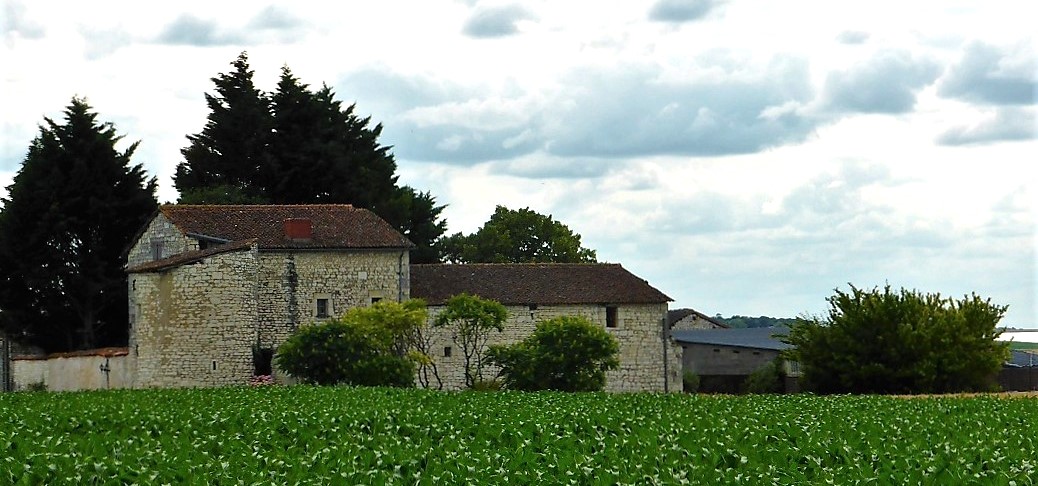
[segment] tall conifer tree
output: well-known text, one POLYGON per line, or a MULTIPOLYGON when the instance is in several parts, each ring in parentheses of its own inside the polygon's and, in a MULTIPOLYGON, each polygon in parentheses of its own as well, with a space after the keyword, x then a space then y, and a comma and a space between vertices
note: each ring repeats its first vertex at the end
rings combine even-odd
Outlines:
POLYGON ((148 179, 141 165, 130 165, 137 142, 120 152, 114 147, 121 138, 111 123, 100 123, 85 100, 74 98, 65 111, 65 124, 59 124, 48 118, 31 144, 22 166, 9 187, 0 216, 0 325, 17 339, 53 352, 127 344, 127 288, 123 265, 124 253, 137 231, 157 209, 155 179, 148 179))

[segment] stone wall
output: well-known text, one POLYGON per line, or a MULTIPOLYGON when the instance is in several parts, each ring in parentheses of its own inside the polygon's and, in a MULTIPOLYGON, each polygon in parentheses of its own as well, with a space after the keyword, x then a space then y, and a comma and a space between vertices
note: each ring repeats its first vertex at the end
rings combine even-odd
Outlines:
POLYGON ((188 251, 199 249, 197 240, 183 235, 164 214, 158 213, 156 217, 151 221, 127 255, 127 267, 131 267, 159 259, 168 257, 188 251), (156 244, 161 246, 159 258, 155 258, 154 249, 156 244))
POLYGON ((10 360, 11 354, 10 355, 11 349, 10 341, 2 330, 0 330, 0 392, 10 391, 12 387, 11 364, 10 360))
POLYGON ((106 348, 81 352, 55 354, 47 356, 20 356, 12 360, 12 380, 14 390, 24 390, 41 383, 50 391, 69 391, 126 388, 132 386, 133 376, 131 359, 127 355, 127 348, 106 348))
POLYGON ((327 299, 329 316, 340 316, 350 308, 370 305, 374 299, 398 300, 409 298, 409 264, 407 251, 354 250, 350 251, 311 251, 307 252, 265 251, 260 253, 258 281, 258 317, 260 325, 259 347, 276 349, 297 327, 321 320, 317 314, 317 299, 327 299))
POLYGON ((246 384, 253 373, 253 349, 259 328, 257 318, 257 286, 258 250, 253 246, 245 250, 218 254, 197 262, 154 273, 136 273, 130 275, 131 293, 136 306, 130 332, 130 353, 135 362, 135 387, 183 387, 246 384))
MULTIPOLYGON (((503 332, 492 331, 488 344, 509 344, 517 342, 532 334, 538 322, 560 316, 582 316, 603 327, 620 342, 620 368, 607 373, 606 390, 616 392, 639 391, 665 391, 665 380, 661 322, 666 316, 667 304, 620 305, 617 310, 617 327, 606 328, 606 306, 595 305, 510 306, 506 306, 509 316, 503 332)), ((426 331, 428 338, 427 351, 435 364, 439 381, 430 372, 419 378, 419 386, 438 388, 442 382, 443 389, 464 389, 464 355, 460 346, 453 341, 453 332, 448 328, 433 328, 432 323, 442 310, 443 306, 431 306, 429 324, 426 331)), ((666 388, 670 391, 680 391, 681 348, 670 343, 667 347, 666 375, 669 379, 666 388)), ((484 379, 493 379, 499 371, 493 367, 485 367, 484 379)))

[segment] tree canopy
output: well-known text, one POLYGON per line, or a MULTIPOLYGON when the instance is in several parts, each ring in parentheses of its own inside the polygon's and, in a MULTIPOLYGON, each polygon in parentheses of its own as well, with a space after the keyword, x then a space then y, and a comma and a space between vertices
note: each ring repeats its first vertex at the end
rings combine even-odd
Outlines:
POLYGON ((596 261, 596 251, 581 247, 581 237, 550 215, 545 216, 527 208, 513 210, 498 205, 489 221, 474 233, 467 235, 457 233, 443 239, 441 243, 442 253, 445 260, 454 263, 588 263, 596 261))
POLYGON ((148 179, 141 165, 131 165, 130 160, 136 148, 137 142, 120 152, 115 146, 121 139, 112 123, 102 123, 85 100, 74 97, 64 112, 64 124, 45 119, 4 199, 0 219, 0 323, 16 339, 54 352, 126 344, 128 331, 127 292, 123 256, 136 233, 157 209, 155 178, 148 179))
POLYGON ((795 346, 786 356, 799 362, 805 389, 823 393, 938 393, 989 390, 993 385, 993 379, 1008 355, 1008 346, 995 340, 1001 332, 996 327, 1007 309, 974 295, 957 300, 911 290, 893 291, 888 285, 882 289, 863 290, 852 286, 850 292, 837 291, 828 300, 830 309, 826 318, 800 319, 792 327, 785 341, 795 346))
POLYGON ((412 254, 412 263, 439 262, 439 254, 434 242, 446 231, 446 222, 440 217, 444 206, 438 205, 430 194, 397 184, 396 163, 389 147, 379 144, 382 126, 355 115, 355 103, 344 108, 328 85, 314 90, 294 76, 288 67, 283 67, 276 91, 267 95, 254 85, 246 54, 242 53, 232 64, 233 71, 213 78, 216 94, 205 94, 210 111, 202 132, 188 136, 189 146, 181 150, 185 160, 178 165, 174 179, 182 203, 209 204, 265 204, 344 203, 373 210, 418 246, 412 254))

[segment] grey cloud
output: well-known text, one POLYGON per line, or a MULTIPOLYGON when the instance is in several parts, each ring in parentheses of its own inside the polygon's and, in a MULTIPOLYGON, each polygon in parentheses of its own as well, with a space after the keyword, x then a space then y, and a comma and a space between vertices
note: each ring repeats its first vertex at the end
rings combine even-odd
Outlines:
MULTIPOLYGON (((339 84, 348 88, 339 94, 347 98, 364 95, 361 113, 375 107, 374 118, 385 121, 384 139, 395 145, 397 156, 411 159, 461 164, 508 160, 531 153, 543 153, 560 160, 606 159, 637 155, 680 155, 699 156, 744 154, 805 139, 821 121, 800 115, 797 108, 808 103, 814 94, 808 81, 806 62, 795 59, 781 59, 754 78, 736 77, 699 82, 676 83, 658 81, 659 67, 626 67, 623 71, 577 70, 565 78, 558 93, 543 93, 533 101, 521 93, 491 94, 479 87, 451 85, 372 71, 356 74, 339 84), (474 110, 495 110, 506 114, 511 119, 492 128, 471 121, 486 113, 458 114, 458 105, 475 106, 474 110), (427 114, 421 123, 408 114, 420 110, 427 114), (438 117, 437 111, 452 114, 438 117)), ((508 164, 523 173, 539 173, 542 169, 508 164)), ((582 173, 565 169, 560 173, 582 173)))
POLYGON ((519 21, 533 18, 532 13, 517 4, 495 7, 478 7, 464 24, 463 31, 468 36, 479 38, 492 38, 512 35, 518 32, 517 25, 519 21))
POLYGON ((90 59, 96 59, 110 54, 123 47, 130 45, 133 40, 129 33, 123 29, 118 27, 102 30, 96 30, 86 26, 79 28, 86 42, 85 54, 90 59))
POLYGON ((725 79, 677 84, 657 82, 655 71, 629 68, 623 72, 576 72, 567 80, 571 87, 550 107, 553 124, 546 127, 546 147, 549 152, 562 156, 621 157, 635 155, 679 155, 704 156, 752 153, 766 148, 802 140, 813 130, 815 122, 800 116, 794 108, 809 101, 812 91, 808 82, 806 63, 798 60, 785 60, 777 63, 755 79, 725 79))
POLYGON ((304 21, 289 12, 275 6, 268 6, 251 19, 248 25, 249 28, 257 29, 278 30, 293 30, 306 25, 304 21))
POLYGON ((189 14, 182 14, 164 29, 156 38, 159 43, 179 45, 208 46, 230 45, 240 43, 242 39, 238 34, 222 32, 216 22, 204 20, 189 14))
POLYGON ((24 4, 15 0, 9 0, 4 2, 3 11, 3 16, 0 20, 0 30, 6 39, 15 36, 27 39, 37 39, 42 38, 45 34, 45 29, 39 24, 26 16, 24 4))
POLYGON ((1029 52, 1009 53, 992 46, 979 43, 975 43, 968 46, 962 58, 941 81, 938 93, 943 96, 969 101, 1002 105, 1016 105, 1035 104, 1038 100, 1038 67, 1034 54, 1029 52))
POLYGON ((658 0, 651 8, 649 12, 649 18, 654 21, 673 22, 685 22, 698 20, 703 18, 716 8, 720 6, 723 2, 719 0, 658 0))
POLYGON ((879 113, 897 114, 911 111, 915 104, 917 91, 930 84, 936 78, 938 71, 937 65, 928 60, 913 58, 905 52, 889 51, 882 53, 868 62, 847 71, 830 73, 826 80, 822 95, 823 105, 827 110, 834 112, 879 113))
POLYGON ((837 41, 843 44, 856 45, 865 43, 870 37, 870 33, 859 31, 844 31, 837 35, 837 41))
MULTIPOLYGON (((608 174, 617 168, 619 164, 612 160, 586 158, 568 159, 560 160, 552 157, 545 156, 526 159, 517 159, 492 162, 489 167, 492 172, 533 179, 577 179, 596 178, 608 174)), ((645 187, 633 186, 627 189, 645 189, 645 187)))
POLYGON ((1021 108, 1001 108, 994 117, 971 126, 960 126, 947 130, 938 137, 937 142, 942 145, 955 146, 981 144, 1005 141, 1029 140, 1038 138, 1038 115, 1035 111, 1021 108))

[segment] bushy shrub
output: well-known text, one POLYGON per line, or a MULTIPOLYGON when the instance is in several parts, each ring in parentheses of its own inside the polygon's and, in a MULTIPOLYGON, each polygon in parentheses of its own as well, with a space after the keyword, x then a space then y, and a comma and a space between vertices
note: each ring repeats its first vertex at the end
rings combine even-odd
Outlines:
POLYGON ((538 323, 534 333, 521 342, 508 346, 491 346, 488 355, 490 362, 500 367, 503 384, 509 389, 526 390, 594 391, 605 388, 605 372, 619 367, 617 356, 619 349, 618 341, 602 328, 581 317, 563 316, 538 323))
POLYGON ((784 375, 784 366, 781 358, 777 358, 767 363, 748 376, 744 384, 747 393, 756 394, 764 394, 781 393, 785 390, 784 375))
POLYGON ((424 304, 381 302, 371 307, 352 309, 342 317, 298 329, 279 348, 275 359, 281 369, 304 382, 322 385, 341 384, 406 387, 414 385, 415 362, 420 360, 419 353, 410 348, 413 331, 424 323, 424 304))
POLYGON ((700 385, 700 378, 698 374, 690 370, 683 371, 682 377, 683 391, 687 393, 697 393, 700 385))
POLYGON ((798 361, 802 372, 801 384, 807 390, 823 393, 941 393, 967 391, 985 391, 991 388, 992 380, 1008 356, 1008 345, 995 340, 1001 332, 997 326, 1007 308, 973 295, 957 300, 911 290, 894 291, 888 285, 882 289, 863 290, 852 286, 850 292, 837 291, 828 299, 830 310, 825 318, 801 319, 792 326, 786 340, 795 347, 785 352, 787 359, 798 361))

